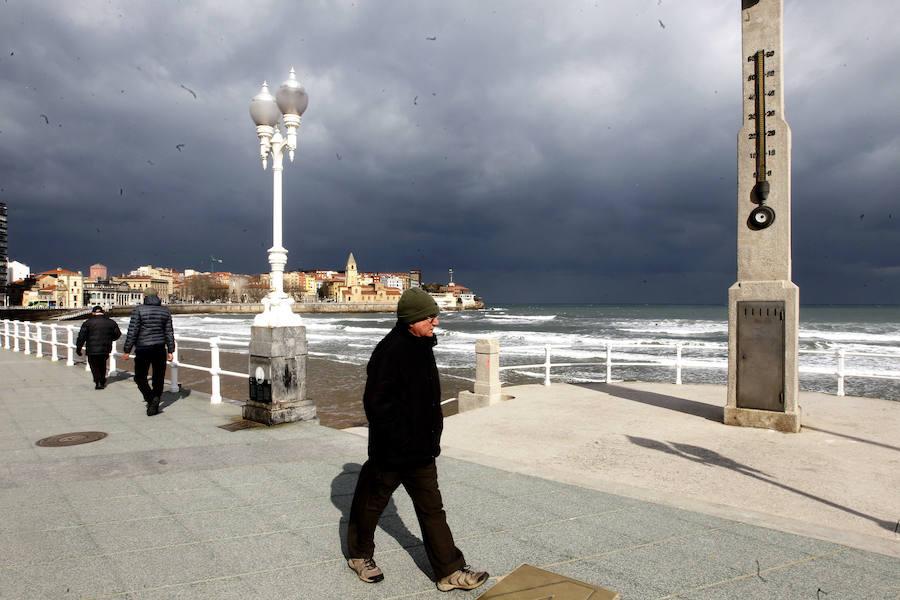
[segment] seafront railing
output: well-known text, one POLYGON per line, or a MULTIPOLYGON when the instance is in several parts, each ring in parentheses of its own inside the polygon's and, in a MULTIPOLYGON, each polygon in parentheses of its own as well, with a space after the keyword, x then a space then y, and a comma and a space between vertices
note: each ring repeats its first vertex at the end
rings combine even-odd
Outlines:
MULTIPOLYGON (((215 404, 221 403, 223 399, 221 395, 221 376, 248 378, 247 373, 240 373, 221 369, 220 352, 222 348, 233 348, 249 350, 249 342, 218 337, 208 338, 198 338, 175 335, 176 349, 173 355, 173 360, 168 363, 168 391, 179 392, 179 368, 191 369, 209 373, 211 380, 210 403, 215 404), (183 342, 195 345, 197 350, 210 352, 210 367, 182 362, 179 359, 179 350, 183 342)), ((32 354, 38 358, 46 357, 48 350, 50 361, 65 360, 67 366, 76 366, 75 354, 78 329, 73 325, 61 325, 9 320, 3 319, 0 328, 2 339, 2 348, 26 354, 32 354)), ((117 358, 122 355, 116 345, 124 342, 113 342, 109 360, 109 375, 113 376, 120 371, 117 366, 117 358)), ((89 365, 85 359, 83 368, 89 372, 89 365)))
MULTIPOLYGON (((581 378, 585 382, 614 382, 613 371, 631 367, 673 369, 675 384, 682 384, 684 370, 727 370, 727 344, 660 343, 605 341, 596 346, 567 347, 547 345, 537 346, 511 346, 498 349, 498 355, 494 360, 498 379, 501 371, 514 372, 522 376, 543 379, 544 385, 550 386, 554 376, 563 377, 561 370, 590 368, 592 374, 603 369, 603 378, 581 378), (588 356, 603 355, 603 360, 586 360, 554 362, 553 354, 570 353, 574 350, 588 356), (543 356, 543 362, 506 364, 510 361, 537 356, 543 356), (706 360, 698 360, 693 354, 706 354, 706 360), (711 352, 716 360, 708 360, 711 352), (626 354, 621 351, 634 350, 626 354)), ((247 378, 248 374, 222 369, 220 359, 222 349, 249 350, 249 342, 218 337, 198 338, 176 335, 176 350, 168 370, 169 391, 179 391, 179 368, 190 369, 208 373, 211 381, 210 403, 221 403, 221 376, 247 378), (190 345, 187 349, 210 352, 210 367, 182 362, 178 356, 183 343, 190 345)), ((65 360, 68 366, 73 366, 77 328, 73 325, 48 324, 1 319, 2 348, 34 355, 39 358, 49 355, 51 361, 65 360)), ((836 395, 845 396, 845 383, 848 378, 875 379, 900 381, 900 370, 875 373, 861 369, 847 369, 847 361, 854 358, 896 360, 900 366, 900 354, 851 352, 841 349, 828 350, 799 350, 800 355, 816 355, 833 358, 833 364, 800 365, 799 373, 836 378, 836 395)), ((117 359, 122 354, 114 343, 109 361, 110 376, 118 373, 117 359)), ((84 361, 85 371, 89 370, 88 363, 84 361)), ((479 375, 476 367, 476 389, 479 375)))
MULTIPOLYGON (((592 350, 604 352, 605 360, 598 361, 552 362, 552 352, 569 352, 574 348, 548 345, 538 346, 513 346, 501 349, 501 354, 523 354, 530 356, 543 354, 544 362, 531 364, 508 364, 499 366, 498 371, 512 371, 524 376, 542 378, 545 386, 550 386, 553 369, 592 367, 600 366, 605 369, 605 378, 588 380, 595 382, 613 382, 613 368, 630 367, 657 367, 674 369, 674 384, 682 384, 682 374, 685 369, 702 369, 727 370, 727 345, 713 345, 709 344, 626 342, 606 341, 592 350), (641 360, 614 360, 613 350, 636 349, 644 350, 649 358, 641 360), (701 362, 684 358, 686 352, 717 352, 722 358, 715 362, 701 362), (537 373, 528 369, 541 369, 537 373)), ((894 372, 876 373, 859 369, 847 369, 846 362, 848 358, 889 359, 900 361, 900 354, 849 352, 843 349, 827 350, 801 350, 798 354, 829 356, 834 358, 834 367, 825 366, 799 365, 799 373, 835 377, 837 381, 836 395, 845 397, 845 382, 847 378, 864 378, 900 381, 900 371, 894 372)), ((590 347, 577 347, 578 351, 591 351, 590 347)))

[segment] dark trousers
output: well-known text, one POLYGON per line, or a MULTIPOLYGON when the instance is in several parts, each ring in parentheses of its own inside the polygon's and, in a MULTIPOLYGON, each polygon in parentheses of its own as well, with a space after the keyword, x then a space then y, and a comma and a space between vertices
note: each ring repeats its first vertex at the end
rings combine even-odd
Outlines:
POLYGON ((159 398, 164 390, 167 353, 164 345, 140 349, 136 349, 134 359, 134 380, 143 396, 144 400, 148 402, 154 398, 159 398), (148 382, 148 371, 152 367, 152 389, 148 382))
POLYGON ((97 354, 95 355, 87 355, 88 364, 89 364, 94 383, 105 385, 106 381, 106 363, 108 358, 108 354, 97 354))
POLYGON ((433 461, 427 466, 396 471, 384 471, 379 469, 371 459, 362 466, 356 486, 350 512, 347 539, 350 558, 371 558, 374 554, 374 533, 380 517, 397 487, 402 484, 412 500, 420 527, 427 556, 438 580, 465 566, 463 554, 455 545, 452 534, 447 523, 438 486, 436 465, 433 461))

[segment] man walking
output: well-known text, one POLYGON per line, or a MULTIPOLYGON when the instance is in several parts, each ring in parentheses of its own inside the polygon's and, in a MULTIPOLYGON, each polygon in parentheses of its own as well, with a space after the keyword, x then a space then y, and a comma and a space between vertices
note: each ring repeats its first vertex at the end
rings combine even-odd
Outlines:
POLYGON ((468 567, 461 551, 456 547, 448 525, 437 480, 435 459, 439 454, 443 420, 440 402, 440 381, 433 353, 437 340, 434 334, 439 309, 433 298, 421 288, 412 288, 403 293, 398 304, 396 325, 376 347, 367 366, 367 379, 363 401, 369 425, 368 452, 369 458, 361 468, 350 511, 347 538, 349 556, 348 563, 363 582, 374 583, 383 580, 384 574, 374 561, 374 533, 380 517, 395 490, 402 484, 412 500, 422 534, 425 549, 440 591, 458 589, 471 590, 483 584, 488 578, 487 572, 477 572, 468 567))
POLYGON ((114 321, 105 316, 102 306, 97 305, 92 308, 91 316, 81 325, 76 344, 76 352, 77 356, 82 356, 82 348, 85 348, 86 353, 96 390, 104 389, 106 384, 106 364, 114 341, 120 338, 121 334, 119 327, 114 321))
POLYGON ((135 348, 134 367, 134 379, 147 405, 146 415, 151 416, 158 414, 160 401, 165 381, 166 362, 172 360, 175 349, 174 334, 170 310, 162 305, 156 289, 148 286, 143 292, 144 296, 143 304, 135 308, 131 316, 123 348, 123 360, 128 360, 132 349, 135 348), (148 372, 152 367, 152 388, 148 383, 148 372))

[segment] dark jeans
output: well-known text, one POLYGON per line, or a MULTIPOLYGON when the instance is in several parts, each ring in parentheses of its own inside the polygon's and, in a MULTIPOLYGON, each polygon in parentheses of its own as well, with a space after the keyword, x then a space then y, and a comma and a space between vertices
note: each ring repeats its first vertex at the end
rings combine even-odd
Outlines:
POLYGON ((463 554, 455 545, 452 534, 447 523, 438 486, 436 465, 433 461, 427 466, 396 471, 381 471, 371 459, 362 466, 356 486, 351 507, 347 535, 349 558, 371 558, 374 554, 374 533, 380 517, 397 487, 402 484, 412 500, 419 523, 427 556, 438 580, 465 566, 463 554))
POLYGON ((159 398, 164 390, 167 353, 165 345, 159 345, 135 350, 134 361, 134 380, 142 394, 145 401, 149 402, 152 398, 159 398), (152 366, 152 388, 148 383, 147 374, 152 366))
POLYGON ((105 385, 106 381, 106 363, 108 358, 108 354, 99 354, 95 355, 86 355, 95 384, 101 384, 105 385))

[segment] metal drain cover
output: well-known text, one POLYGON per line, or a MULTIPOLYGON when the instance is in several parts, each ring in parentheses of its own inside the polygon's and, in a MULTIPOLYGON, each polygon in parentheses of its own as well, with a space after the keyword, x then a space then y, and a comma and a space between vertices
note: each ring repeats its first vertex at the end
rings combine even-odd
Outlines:
POLYGON ((266 426, 263 424, 246 420, 240 420, 226 425, 222 425, 218 426, 218 427, 228 431, 233 432, 256 427, 261 427, 266 426))
POLYGON ((567 577, 526 564, 523 564, 478 598, 477 600, 545 600, 616 600, 620 598, 619 594, 613 591, 567 577))
POLYGON ((76 432, 56 435, 44 438, 36 442, 36 446, 47 447, 60 447, 84 444, 100 440, 107 437, 108 433, 96 431, 88 431, 86 432, 76 432))

